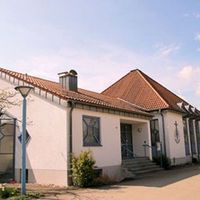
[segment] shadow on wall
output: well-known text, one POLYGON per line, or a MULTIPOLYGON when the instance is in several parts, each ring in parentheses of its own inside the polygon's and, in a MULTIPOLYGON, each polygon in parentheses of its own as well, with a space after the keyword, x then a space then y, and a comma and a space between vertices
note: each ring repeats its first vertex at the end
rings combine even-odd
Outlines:
MULTIPOLYGON (((36 179, 31 166, 30 163, 28 155, 26 158, 26 167, 27 165, 26 170, 26 182, 29 183, 36 183, 36 179)), ((17 168, 15 172, 16 174, 16 180, 17 182, 21 182, 21 169, 17 168)))
POLYGON ((29 157, 27 155, 27 163, 28 175, 27 173, 28 177, 28 183, 36 183, 36 178, 34 174, 33 170, 30 163, 29 157))
MULTIPOLYGON (((17 122, 16 131, 16 146, 15 159, 16 157, 15 164, 16 167, 15 172, 15 178, 17 182, 20 182, 21 180, 21 168, 20 170, 21 166, 21 144, 19 140, 19 137, 21 133, 20 130, 20 126, 17 122)), ((27 156, 26 154, 26 166, 27 170, 26 175, 26 179, 28 183, 35 183, 36 181, 36 179, 33 173, 33 172, 29 158, 28 154, 27 156)), ((27 148, 28 146, 30 141, 28 139, 26 146, 27 148)))

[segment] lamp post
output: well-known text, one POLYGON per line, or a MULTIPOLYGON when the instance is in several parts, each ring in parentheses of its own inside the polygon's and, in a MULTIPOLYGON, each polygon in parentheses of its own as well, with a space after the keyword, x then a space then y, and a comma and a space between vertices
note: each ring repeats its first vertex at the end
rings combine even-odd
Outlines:
POLYGON ((21 195, 25 195, 26 193, 26 98, 31 90, 33 89, 33 87, 27 86, 19 86, 15 87, 15 90, 19 91, 23 98, 23 104, 22 125, 22 136, 21 143, 22 157, 22 161, 21 178, 21 195))

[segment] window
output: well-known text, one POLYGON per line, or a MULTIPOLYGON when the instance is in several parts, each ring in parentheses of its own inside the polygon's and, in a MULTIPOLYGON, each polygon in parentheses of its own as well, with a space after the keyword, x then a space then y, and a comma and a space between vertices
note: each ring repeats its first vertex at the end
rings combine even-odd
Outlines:
POLYGON ((83 145, 86 146, 99 146, 101 145, 100 138, 100 118, 96 117, 88 116, 83 116, 83 145))

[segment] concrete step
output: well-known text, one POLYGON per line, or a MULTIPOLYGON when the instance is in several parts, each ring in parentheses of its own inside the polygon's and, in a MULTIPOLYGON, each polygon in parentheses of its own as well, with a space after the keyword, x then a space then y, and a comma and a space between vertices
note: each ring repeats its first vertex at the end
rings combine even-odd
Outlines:
POLYGON ((149 160, 149 158, 145 157, 134 157, 136 158, 125 159, 122 161, 136 161, 149 160))
POLYGON ((122 167, 126 170, 123 170, 127 172, 128 176, 126 174, 125 177, 135 177, 142 176, 146 174, 149 174, 157 172, 163 170, 162 168, 161 168, 153 162, 146 158, 135 158, 137 159, 124 160, 122 163, 122 167))
POLYGON ((161 168, 156 168, 154 169, 143 170, 139 171, 133 173, 137 176, 141 175, 140 176, 142 175, 149 174, 150 174, 164 170, 161 168))
POLYGON ((148 161, 150 162, 142 163, 127 163, 129 164, 125 163, 122 163, 122 166, 133 167, 139 167, 148 166, 157 165, 155 163, 148 161))
POLYGON ((125 164, 130 164, 137 163, 135 164, 140 163, 148 163, 151 161, 148 159, 133 159, 131 160, 123 160, 122 163, 125 164))
POLYGON ((139 167, 131 168, 127 167, 128 170, 133 172, 137 172, 137 171, 149 169, 149 170, 154 169, 160 169, 160 167, 156 165, 151 165, 153 166, 147 166, 139 167))
POLYGON ((145 164, 135 165, 122 165, 122 167, 130 169, 137 169, 140 168, 138 169, 143 168, 150 168, 155 166, 158 167, 160 166, 153 163, 152 164, 150 163, 151 164, 147 164, 143 165, 145 164))

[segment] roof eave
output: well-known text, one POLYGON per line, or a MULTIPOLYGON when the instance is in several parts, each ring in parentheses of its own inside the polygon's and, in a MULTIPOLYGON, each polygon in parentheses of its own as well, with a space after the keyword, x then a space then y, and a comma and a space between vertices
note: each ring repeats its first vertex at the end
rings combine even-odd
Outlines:
MULTIPOLYGON (((130 114, 144 116, 150 118, 154 117, 153 116, 152 114, 148 113, 133 111, 128 110, 115 107, 103 105, 95 104, 93 104, 89 102, 85 102, 81 101, 73 100, 73 102, 79 104, 89 106, 97 107, 103 109, 108 109, 116 111, 123 112, 130 114)), ((68 99, 68 102, 72 100, 68 99)))

